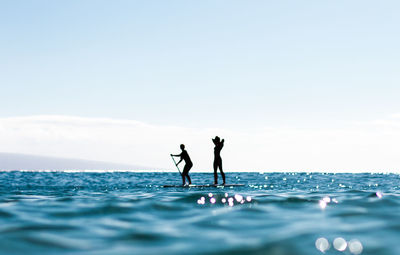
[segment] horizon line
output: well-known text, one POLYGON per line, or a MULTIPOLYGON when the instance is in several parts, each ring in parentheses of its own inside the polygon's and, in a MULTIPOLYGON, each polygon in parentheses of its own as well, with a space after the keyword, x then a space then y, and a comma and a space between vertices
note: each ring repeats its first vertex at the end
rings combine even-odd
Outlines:
MULTIPOLYGON (((292 171, 282 170, 260 171, 240 170, 231 170, 229 171, 223 171, 226 173, 256 173, 260 174, 275 173, 288 173, 293 174, 302 173, 306 173, 307 175, 315 173, 322 174, 395 174, 400 175, 399 171, 347 171, 341 171, 333 170, 321 171, 317 170, 311 171, 296 170, 292 171)), ((178 173, 177 171, 169 170, 156 169, 152 170, 135 170, 125 169, 103 170, 90 170, 92 169, 84 170, 69 169, 63 170, 53 170, 49 169, 37 170, 22 169, 8 170, 4 170, 0 169, 0 172, 54 172, 77 173, 102 173, 119 172, 142 173, 178 173)), ((212 171, 196 170, 189 173, 208 173, 212 174, 214 172, 212 171)))

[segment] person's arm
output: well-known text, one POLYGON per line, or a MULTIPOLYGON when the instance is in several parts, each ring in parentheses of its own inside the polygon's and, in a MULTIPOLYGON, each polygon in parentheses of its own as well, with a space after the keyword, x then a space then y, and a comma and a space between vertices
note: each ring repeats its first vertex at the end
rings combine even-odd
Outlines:
POLYGON ((221 144, 221 149, 224 145, 224 139, 222 139, 221 144))
POLYGON ((216 144, 217 146, 216 141, 213 137, 212 140, 215 146, 216 144))
POLYGON ((181 157, 181 154, 177 154, 177 155, 170 154, 170 156, 177 157, 181 157))
POLYGON ((181 161, 182 162, 183 159, 181 158, 176 164, 177 167, 181 161))

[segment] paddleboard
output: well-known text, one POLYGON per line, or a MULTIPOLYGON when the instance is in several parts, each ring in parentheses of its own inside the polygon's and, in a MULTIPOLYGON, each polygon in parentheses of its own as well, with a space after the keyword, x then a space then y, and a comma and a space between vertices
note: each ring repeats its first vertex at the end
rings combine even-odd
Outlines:
POLYGON ((167 188, 179 187, 184 188, 196 188, 213 187, 242 187, 246 185, 242 184, 224 184, 226 185, 218 184, 214 184, 196 185, 193 184, 189 185, 184 185, 186 186, 180 185, 164 185, 160 187, 167 188))

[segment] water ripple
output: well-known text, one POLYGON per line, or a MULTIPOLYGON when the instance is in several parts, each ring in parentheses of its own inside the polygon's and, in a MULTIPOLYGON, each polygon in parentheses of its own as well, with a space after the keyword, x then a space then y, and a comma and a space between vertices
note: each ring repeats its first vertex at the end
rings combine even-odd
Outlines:
MULTIPOLYGON (((400 235, 400 177, 394 174, 259 173, 228 173, 228 183, 244 183, 245 187, 225 188, 162 188, 160 184, 179 184, 179 176, 175 173, 120 173, 0 172, 0 254, 91 254, 267 254, 286 255, 341 254, 394 254, 400 254, 398 242, 400 235)), ((211 183, 213 179, 212 174, 192 174, 193 182, 199 184, 211 183)))

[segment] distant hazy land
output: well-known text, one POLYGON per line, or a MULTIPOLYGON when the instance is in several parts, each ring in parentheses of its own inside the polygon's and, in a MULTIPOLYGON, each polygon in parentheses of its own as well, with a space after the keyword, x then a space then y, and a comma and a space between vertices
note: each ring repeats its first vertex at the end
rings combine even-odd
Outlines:
POLYGON ((62 158, 42 156, 21 154, 11 153, 0 153, 0 170, 69 170, 149 170, 152 168, 136 165, 131 165, 89 160, 77 159, 62 158))

